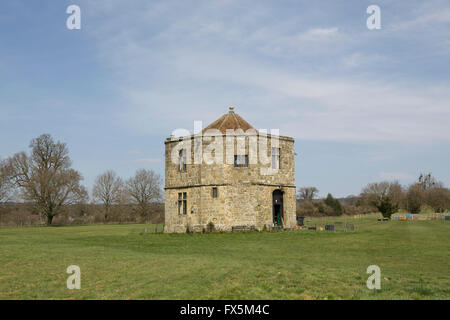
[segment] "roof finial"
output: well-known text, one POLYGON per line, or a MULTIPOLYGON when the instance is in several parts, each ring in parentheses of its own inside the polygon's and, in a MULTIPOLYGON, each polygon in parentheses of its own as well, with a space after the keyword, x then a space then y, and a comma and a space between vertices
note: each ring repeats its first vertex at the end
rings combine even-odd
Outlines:
POLYGON ((234 106, 229 106, 229 111, 230 113, 234 113, 234 106))

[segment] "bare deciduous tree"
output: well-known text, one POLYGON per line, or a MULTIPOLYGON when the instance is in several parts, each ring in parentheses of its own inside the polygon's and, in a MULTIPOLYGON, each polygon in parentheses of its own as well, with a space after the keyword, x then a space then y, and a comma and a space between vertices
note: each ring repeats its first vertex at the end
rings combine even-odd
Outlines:
POLYGON ((426 197, 426 203, 430 206, 436 211, 434 212, 445 212, 446 210, 450 210, 450 190, 444 187, 438 187, 427 190, 426 197))
POLYGON ((105 208, 105 222, 108 218, 111 210, 111 206, 120 202, 122 198, 123 190, 123 182, 121 178, 117 176, 115 172, 110 170, 102 174, 97 177, 94 185, 92 194, 95 201, 96 200, 102 202, 105 208))
POLYGON ((11 195, 12 187, 9 170, 8 169, 7 162, 4 160, 0 160, 0 204, 5 202, 9 200, 11 195))
POLYGON ((377 208, 381 212, 384 217, 390 218, 391 215, 397 211, 403 199, 403 191, 401 185, 397 182, 391 182, 383 181, 385 182, 373 183, 369 184, 362 190, 361 197, 369 204, 377 208))
POLYGON ((313 200, 319 191, 316 187, 304 187, 300 188, 298 193, 298 197, 303 200, 313 200))
POLYGON ((65 205, 73 204, 86 200, 87 193, 84 187, 79 184, 82 178, 80 173, 71 168, 71 161, 68 154, 68 150, 65 143, 58 142, 54 142, 51 136, 46 133, 30 141, 31 154, 27 155, 24 151, 16 154, 8 160, 8 166, 11 171, 11 178, 14 184, 21 189, 24 200, 32 201, 36 206, 41 216, 46 219, 47 225, 51 225, 54 216, 60 213, 65 205))
POLYGON ((136 172, 135 176, 129 179, 126 184, 127 192, 130 197, 132 202, 136 203, 139 209, 141 215, 144 219, 148 219, 148 215, 149 207, 151 202, 155 202, 161 200, 162 194, 161 190, 162 180, 160 176, 151 170, 140 169, 136 172))
POLYGON ((410 212, 415 214, 420 212, 421 208, 425 201, 426 192, 420 184, 416 183, 409 186, 406 192, 406 209, 410 212))
POLYGON ((442 188, 444 187, 442 182, 436 180, 431 174, 432 173, 425 174, 421 173, 418 179, 418 185, 419 185, 423 188, 421 189, 428 190, 434 188, 442 188))

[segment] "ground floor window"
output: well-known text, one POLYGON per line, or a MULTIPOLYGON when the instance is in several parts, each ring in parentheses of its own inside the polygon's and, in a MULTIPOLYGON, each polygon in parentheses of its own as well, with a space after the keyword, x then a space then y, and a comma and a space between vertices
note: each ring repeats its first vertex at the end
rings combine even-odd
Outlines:
POLYGON ((213 198, 217 198, 218 196, 218 189, 217 187, 213 187, 212 190, 212 196, 213 198))
POLYGON ((187 214, 187 193, 185 192, 181 193, 178 193, 178 213, 181 214, 187 214))

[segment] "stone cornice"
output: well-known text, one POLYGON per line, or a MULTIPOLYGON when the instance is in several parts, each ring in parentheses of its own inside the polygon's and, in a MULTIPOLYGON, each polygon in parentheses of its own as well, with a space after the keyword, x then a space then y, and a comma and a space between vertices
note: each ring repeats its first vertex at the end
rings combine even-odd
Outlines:
POLYGON ((197 188, 200 187, 208 187, 229 186, 243 186, 250 185, 267 186, 283 188, 296 188, 296 186, 294 185, 273 184, 263 183, 256 183, 252 182, 250 183, 241 183, 237 184, 233 183, 218 184, 198 184, 183 186, 177 186, 165 187, 164 190, 177 189, 197 188))
MULTIPOLYGON (((219 136, 226 137, 226 135, 224 134, 210 135, 205 134, 201 135, 200 134, 196 135, 192 135, 183 137, 170 137, 165 139, 164 144, 165 144, 183 141, 185 139, 190 139, 192 140, 197 137, 208 136, 219 136)), ((263 137, 270 138, 272 137, 272 135, 270 134, 256 133, 258 134, 247 134, 243 133, 245 134, 235 134, 232 136, 237 137, 244 136, 248 137, 255 136, 259 136, 263 137)), ((277 135, 273 135, 273 136, 274 137, 279 139, 280 140, 289 141, 293 142, 296 140, 294 138, 286 136, 277 135)))

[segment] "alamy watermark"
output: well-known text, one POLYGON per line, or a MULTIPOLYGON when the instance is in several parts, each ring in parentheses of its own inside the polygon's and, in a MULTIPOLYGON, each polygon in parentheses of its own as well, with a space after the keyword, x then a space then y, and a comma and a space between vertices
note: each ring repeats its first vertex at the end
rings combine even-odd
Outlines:
POLYGON ((79 6, 77 5, 71 5, 67 7, 66 12, 66 13, 71 15, 66 19, 66 25, 69 30, 72 30, 77 29, 77 30, 81 29, 81 10, 79 6))
POLYGON ((375 265, 370 265, 369 267, 368 265, 366 272, 367 274, 371 274, 368 278, 366 282, 367 288, 370 290, 377 289, 377 290, 381 289, 381 271, 379 266, 375 265))
MULTIPOLYGON (((77 5, 69 5, 66 10, 66 13, 71 15, 66 19, 66 25, 69 30, 77 30, 81 29, 81 8, 77 5)), ((381 29, 381 8, 377 5, 369 5, 366 10, 366 13, 371 15, 366 19, 366 25, 369 30, 381 29)))
POLYGON ((67 279, 67 289, 80 289, 81 287, 81 270, 79 266, 75 265, 71 265, 67 267, 66 272, 66 273, 71 274, 67 279))
POLYGON ((280 168, 280 156, 279 129, 270 129, 270 133, 265 129, 258 130, 251 128, 245 131, 238 129, 237 130, 229 129, 224 133, 217 129, 209 129, 204 132, 202 130, 202 121, 194 121, 194 133, 192 134, 189 130, 183 129, 177 129, 173 131, 170 140, 179 142, 172 148, 170 156, 172 163, 178 165, 181 169, 187 164, 204 164, 208 165, 219 164, 225 164, 234 165, 238 167, 245 167, 258 164, 265 165, 260 167, 260 174, 265 175, 276 174, 280 168))
POLYGON ((367 7, 366 13, 371 15, 367 18, 366 24, 368 29, 371 30, 377 29, 381 29, 381 10, 379 6, 377 5, 371 5, 367 7))

